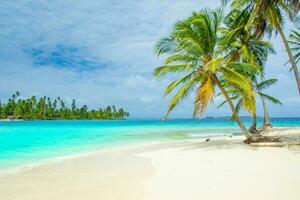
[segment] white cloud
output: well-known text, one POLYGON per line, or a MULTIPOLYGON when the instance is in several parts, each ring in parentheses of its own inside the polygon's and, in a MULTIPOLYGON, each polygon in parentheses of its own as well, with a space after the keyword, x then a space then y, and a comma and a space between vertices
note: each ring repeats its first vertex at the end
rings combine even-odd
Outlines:
MULTIPOLYGON (((2 101, 18 89, 24 96, 37 95, 61 96, 70 101, 75 97, 80 104, 87 104, 93 107, 111 104, 121 106, 130 111, 132 117, 161 117, 166 110, 169 98, 163 99, 163 90, 171 78, 159 80, 153 78, 152 71, 160 62, 153 54, 153 46, 157 39, 167 34, 174 22, 187 16, 193 11, 199 10, 205 5, 209 7, 216 7, 220 1, 188 0, 145 0, 141 1, 135 0, 120 1, 112 0, 103 0, 99 1, 89 0, 47 0, 43 1, 33 0, 2 0, 0 9, 1 25, 0 40, 0 96, 2 101), (54 63, 66 58, 73 63, 82 60, 94 62, 100 67, 92 70, 75 65, 73 69, 71 66, 59 67, 54 63), (40 50, 51 59, 44 63, 36 62, 40 57, 28 53, 33 49, 40 50), (56 56, 58 46, 62 46, 61 56, 56 56), (77 53, 72 53, 73 49, 77 53)), ((271 77, 275 76, 279 78, 279 84, 269 92, 279 97, 284 101, 284 108, 271 106, 271 114, 289 116, 299 116, 300 112, 297 103, 298 96, 292 74, 288 72, 287 67, 282 66, 286 59, 281 43, 276 40, 276 44, 280 49, 277 56, 273 56, 268 63, 271 77)), ((193 98, 190 97, 170 115, 176 117, 191 116, 193 98)), ((226 115, 230 113, 226 107, 218 110, 212 105, 207 115, 226 115)))

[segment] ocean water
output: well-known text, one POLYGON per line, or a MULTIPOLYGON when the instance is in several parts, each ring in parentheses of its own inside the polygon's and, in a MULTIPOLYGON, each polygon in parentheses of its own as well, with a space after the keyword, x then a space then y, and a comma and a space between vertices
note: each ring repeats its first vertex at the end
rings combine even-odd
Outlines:
MULTIPOLYGON (((163 123, 159 119, 112 121, 11 121, 7 122, 3 121, 0 122, 0 170, 31 164, 56 158, 66 156, 71 156, 79 153, 83 153, 111 147, 117 147, 133 143, 179 140, 227 135, 239 134, 239 128, 234 122, 230 121, 226 118, 210 118, 201 120, 183 119, 169 120, 163 123)), ((300 118, 275 118, 271 120, 273 125, 283 127, 300 127, 300 118)), ((246 125, 250 125, 251 122, 248 118, 246 125)))

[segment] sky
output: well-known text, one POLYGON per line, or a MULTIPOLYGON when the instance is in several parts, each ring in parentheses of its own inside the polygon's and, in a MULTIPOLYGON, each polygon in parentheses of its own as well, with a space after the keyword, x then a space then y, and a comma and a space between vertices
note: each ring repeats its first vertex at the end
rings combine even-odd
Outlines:
MULTIPOLYGON (((2 103, 16 91, 20 91, 22 97, 28 97, 32 95, 41 96, 47 95, 53 98, 59 96, 69 103, 74 97, 80 106, 86 104, 91 108, 109 105, 115 105, 129 111, 132 118, 145 118, 162 117, 167 109, 169 97, 163 98, 164 87, 175 77, 157 78, 153 77, 153 68, 162 64, 162 60, 156 57, 153 48, 158 39, 168 34, 174 23, 205 7, 214 8, 220 5, 220 1, 216 0, 125 0, 27 0, 1 0, 0 11, 0 99, 2 103)), ((265 92, 282 100, 283 106, 269 105, 271 117, 300 117, 300 100, 293 74, 289 72, 289 67, 283 65, 288 60, 281 41, 279 37, 271 39, 278 54, 268 57, 266 78, 278 78, 278 84, 265 92)), ((174 111, 169 117, 192 117, 193 101, 193 95, 184 101, 174 111)), ((226 106, 217 110, 216 105, 221 102, 222 98, 216 98, 214 102, 203 116, 223 116, 230 115, 230 109, 226 106)), ((284 28, 287 35, 292 26, 289 22, 284 28)), ((262 116, 262 109, 258 101, 258 114, 262 116)))

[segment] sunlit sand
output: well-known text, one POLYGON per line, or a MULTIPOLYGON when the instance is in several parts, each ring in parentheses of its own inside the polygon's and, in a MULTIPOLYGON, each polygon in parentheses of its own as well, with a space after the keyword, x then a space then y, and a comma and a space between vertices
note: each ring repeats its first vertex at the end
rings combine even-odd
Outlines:
MULTIPOLYGON (((8 174, 0 178, 0 199, 10 200, 23 199, 30 200, 41 199, 45 200, 94 199, 117 200, 122 199, 139 200, 143 199, 152 200, 162 200, 203 199, 208 200, 227 199, 238 200, 243 199, 268 200, 298 200, 300 195, 300 176, 299 172, 300 160, 300 147, 294 146, 280 148, 272 147, 257 148, 243 144, 241 136, 212 138, 208 143, 204 139, 126 146, 128 147, 117 148, 91 155, 79 157, 28 168, 12 174, 8 174)), ((298 129, 285 129, 291 133, 300 133, 298 129)))

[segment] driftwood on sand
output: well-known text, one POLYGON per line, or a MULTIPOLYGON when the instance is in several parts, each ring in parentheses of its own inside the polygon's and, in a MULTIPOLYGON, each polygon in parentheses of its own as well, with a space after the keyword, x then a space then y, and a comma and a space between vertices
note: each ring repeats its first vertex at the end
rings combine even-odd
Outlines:
POLYGON ((272 136, 266 136, 258 135, 254 135, 250 137, 245 140, 244 139, 244 143, 248 144, 257 143, 265 143, 268 142, 266 143, 274 142, 272 143, 277 142, 283 142, 280 139, 280 137, 272 136))
POLYGON ((294 131, 291 130, 288 132, 282 128, 270 128, 269 126, 269 128, 262 131, 258 134, 254 134, 250 137, 248 139, 244 140, 244 143, 249 144, 252 146, 257 147, 279 147, 296 145, 300 145, 300 133, 299 129, 295 129, 294 131))

